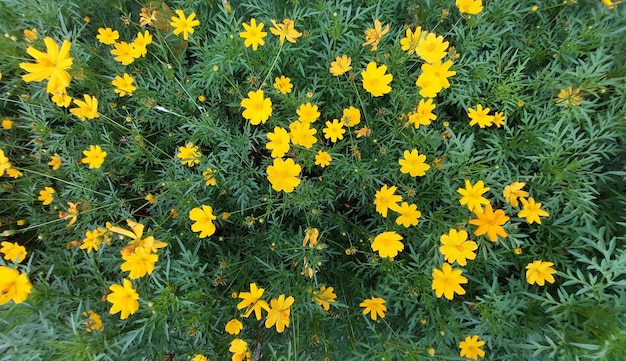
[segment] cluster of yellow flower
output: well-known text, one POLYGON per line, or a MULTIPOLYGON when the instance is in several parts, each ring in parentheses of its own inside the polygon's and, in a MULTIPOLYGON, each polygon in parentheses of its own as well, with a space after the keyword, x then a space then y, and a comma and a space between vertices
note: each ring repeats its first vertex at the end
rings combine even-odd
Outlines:
MULTIPOLYGON (((11 300, 16 304, 24 302, 27 298, 31 291, 32 285, 29 280, 27 274, 21 272, 17 269, 6 266, 0 266, 0 305, 4 305, 11 300)), ((18 264, 25 260, 27 255, 27 250, 16 242, 12 243, 7 241, 1 243, 0 252, 5 260, 18 264)))

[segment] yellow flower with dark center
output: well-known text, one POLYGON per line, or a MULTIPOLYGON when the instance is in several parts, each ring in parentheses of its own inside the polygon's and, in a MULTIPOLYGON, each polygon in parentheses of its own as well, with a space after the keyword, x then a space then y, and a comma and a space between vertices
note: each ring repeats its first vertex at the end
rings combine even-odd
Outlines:
POLYGON ((310 123, 301 121, 295 121, 289 125, 290 131, 290 137, 291 141, 294 145, 298 145, 310 149, 313 144, 317 142, 317 138, 314 136, 318 131, 314 128, 310 128, 310 123))
POLYGON ((537 222, 535 223, 541 224, 540 216, 545 217, 549 216, 549 213, 541 209, 542 203, 536 203, 532 197, 527 200, 523 198, 519 198, 523 205, 523 209, 518 213, 518 217, 525 217, 527 222, 527 223, 531 224, 537 222))
POLYGON ((426 172, 431 167, 425 163, 426 157, 424 154, 420 155, 417 149, 412 149, 411 151, 407 150, 404 151, 404 159, 399 159, 399 163, 401 167, 400 171, 405 174, 409 174, 411 177, 424 176, 426 172))
POLYGON ((39 191, 39 196, 37 200, 42 201, 43 205, 47 205, 51 204, 54 198, 55 191, 53 188, 49 187, 45 187, 44 190, 39 191))
POLYGON ((343 115, 341 119, 344 125, 348 127, 352 127, 360 123, 361 119, 361 115, 360 110, 352 106, 348 108, 343 109, 343 115))
POLYGON ((396 255, 404 249, 404 244, 400 241, 404 238, 394 231, 388 231, 380 234, 375 237, 371 245, 372 250, 379 253, 379 257, 393 259, 396 255))
POLYGON ((479 341, 477 335, 473 336, 467 336, 464 341, 461 341, 459 345, 460 351, 460 356, 469 358, 477 360, 479 356, 482 357, 486 354, 481 348, 485 343, 485 341, 479 341))
POLYGON ((47 164, 51 166, 53 171, 55 171, 59 169, 62 164, 62 161, 61 156, 55 153, 51 158, 51 159, 47 164))
POLYGON ((376 51, 378 46, 382 38, 389 30, 389 25, 388 23, 383 30, 382 24, 377 18, 374 22, 374 27, 363 31, 366 36, 366 41, 361 45, 364 46, 371 45, 372 47, 371 51, 376 51))
POLYGON ((90 332, 102 330, 103 326, 103 323, 101 318, 100 315, 91 310, 86 311, 88 312, 83 312, 83 316, 88 317, 87 321, 83 322, 83 324, 86 328, 86 332, 90 332))
POLYGON ((243 326, 242 322, 237 319, 231 319, 225 326, 225 331, 230 334, 233 335, 238 335, 243 328, 243 326))
POLYGON ((279 77, 276 77, 275 80, 274 85, 273 83, 274 88, 282 94, 287 94, 291 92, 293 88, 293 84, 290 82, 290 78, 283 76, 279 77))
POLYGON ((286 129, 279 127, 275 127, 273 133, 267 133, 267 137, 270 141, 266 144, 266 148, 272 151, 270 156, 273 158, 280 158, 284 156, 289 150, 290 146, 290 138, 289 134, 286 129))
POLYGON ((439 249, 440 253, 445 257, 446 262, 452 263, 456 262, 461 266, 465 266, 467 263, 466 259, 473 260, 477 257, 474 252, 478 247, 474 241, 468 240, 468 233, 463 230, 458 231, 454 229, 450 229, 449 233, 441 236, 440 239, 441 245, 439 249))
POLYGON ((120 267, 122 272, 129 272, 129 277, 131 280, 139 278, 152 273, 155 267, 155 264, 158 260, 158 255, 151 253, 144 248, 136 248, 134 252, 130 254, 122 256, 122 258, 125 262, 120 267))
POLYGON ((421 212, 417 208, 416 204, 408 204, 407 202, 403 202, 400 206, 398 210, 399 215, 396 219, 396 223, 405 227, 414 226, 418 224, 421 216, 421 212))
POLYGON ((191 228, 192 232, 200 232, 199 238, 205 238, 210 236, 214 234, 216 230, 216 226, 212 222, 218 218, 212 213, 213 211, 212 207, 207 205, 202 205, 201 208, 194 208, 189 212, 189 216, 190 220, 195 221, 191 228))
POLYGON ((113 30, 110 28, 99 28, 98 31, 98 35, 96 35, 96 37, 100 43, 108 45, 115 44, 116 42, 119 38, 119 33, 117 30, 113 30))
POLYGON ((240 32, 239 36, 244 39, 244 46, 248 47, 252 46, 254 52, 257 50, 259 45, 264 45, 265 43, 263 38, 267 36, 267 32, 262 31, 265 24, 261 23, 257 24, 255 18, 250 18, 250 25, 243 23, 242 24, 245 30, 244 32, 240 32))
POLYGON ((190 142, 183 146, 179 147, 179 150, 177 156, 181 161, 181 165, 186 165, 190 167, 194 166, 200 162, 200 158, 202 155, 200 151, 199 152, 199 147, 190 142))
POLYGON ((319 291, 317 290, 313 291, 313 300, 325 310, 328 311, 330 308, 330 303, 335 303, 337 297, 334 292, 334 288, 330 287, 322 286, 319 291))
POLYGON ((317 105, 313 105, 309 102, 300 105, 296 112, 298 116, 298 120, 304 123, 312 123, 316 121, 319 117, 320 113, 317 105))
POLYGON ((329 140, 334 143, 339 140, 343 139, 345 131, 343 127, 344 123, 338 120, 337 118, 332 121, 328 121, 324 124, 327 126, 323 128, 324 138, 329 140))
POLYGON ((319 165, 320 167, 324 168, 329 165, 332 160, 332 158, 329 153, 321 150, 315 155, 315 165, 319 165))
POLYGON ((137 89, 133 84, 134 80, 129 74, 125 73, 124 72, 123 76, 116 76, 114 80, 111 81, 112 85, 116 87, 113 91, 121 97, 126 95, 131 96, 133 92, 137 89))
POLYGON ((262 310, 269 311, 269 306, 266 301, 262 300, 261 298, 264 292, 264 288, 260 288, 254 283, 250 283, 250 292, 240 292, 237 297, 243 300, 237 305, 237 309, 247 309, 243 317, 248 318, 252 312, 254 312, 257 320, 261 320, 262 316, 262 310))
POLYGON ((364 308, 363 313, 365 315, 369 314, 372 320, 376 321, 378 317, 385 318, 385 313, 387 309, 385 305, 386 301, 382 298, 372 296, 370 299, 366 299, 361 302, 359 306, 364 308))
POLYGON ((290 296, 286 298, 284 294, 281 294, 278 299, 272 299, 270 302, 270 308, 266 317, 265 327, 269 329, 274 325, 278 333, 283 333, 285 328, 289 327, 291 306, 294 302, 294 297, 290 296))
POLYGON ((193 11, 187 18, 182 10, 176 10, 176 14, 179 16, 172 16, 171 19, 170 25, 174 28, 173 32, 176 36, 183 32, 183 38, 186 42, 188 39, 188 35, 194 33, 194 27, 199 25, 201 23, 195 18, 196 14, 193 11))
POLYGON ((0 252, 4 255, 3 258, 12 262, 16 263, 20 263, 26 258, 27 252, 25 248, 16 242, 13 243, 5 241, 0 244, 1 245, 0 252))
POLYGON ((134 62, 138 58, 140 57, 140 53, 133 45, 123 41, 114 43, 114 48, 110 51, 112 55, 115 55, 114 59, 124 65, 128 65, 134 62))
POLYGON ((431 121, 437 119, 437 116, 433 112, 436 106, 431 98, 430 98, 425 101, 421 99, 416 109, 408 114, 408 122, 414 125, 417 130, 422 125, 426 126, 431 124, 431 121))
POLYGON ((51 37, 47 37, 43 40, 46 46, 46 53, 42 52, 30 46, 27 49, 27 53, 35 59, 37 63, 20 63, 19 67, 28 73, 21 76, 25 82, 40 82, 48 79, 46 91, 50 93, 60 88, 66 89, 69 85, 71 80, 71 76, 67 70, 71 68, 73 63, 73 58, 69 57, 70 53, 71 44, 68 40, 63 41, 60 49, 51 37))
POLYGON ((296 39, 300 37, 303 34, 295 30, 295 24, 292 20, 285 18, 282 23, 278 23, 273 19, 271 20, 273 27, 269 29, 273 35, 279 36, 281 46, 285 41, 286 40, 292 43, 296 43, 296 39))
POLYGON ((476 109, 470 108, 468 110, 468 115, 471 120, 469 124, 472 126, 478 124, 480 128, 491 126, 494 120, 494 116, 487 114, 490 112, 490 108, 483 108, 482 104, 478 104, 476 109))
POLYGON ((301 166, 297 164, 290 158, 286 160, 280 159, 274 159, 273 164, 267 167, 267 177, 273 189, 277 191, 283 191, 290 194, 301 181, 299 177, 301 170, 301 166))
POLYGON ((336 57, 335 61, 332 61, 329 69, 330 73, 334 76, 339 76, 344 74, 352 69, 351 62, 351 58, 346 55, 336 57))
POLYGON ((393 78, 393 74, 386 74, 387 69, 386 65, 377 66, 376 62, 369 62, 365 70, 361 72, 361 77, 362 75, 364 89, 369 92, 372 96, 377 97, 390 93, 392 89, 389 85, 393 78))
POLYGON ((483 10, 482 1, 483 0, 456 0, 456 5, 459 10, 460 14, 461 13, 472 15, 475 15, 479 13, 483 10))
POLYGON ((101 167, 107 155, 102 149, 99 145, 90 145, 89 149, 82 152, 85 156, 85 158, 81 159, 81 162, 89 165, 89 169, 96 169, 101 167))
POLYGON ((31 291, 32 286, 26 274, 22 274, 17 270, 4 266, 0 266, 0 305, 3 305, 7 303, 11 300, 16 304, 23 303, 27 298, 31 291))
POLYGON ((101 117, 98 111, 98 101, 96 97, 93 97, 87 94, 84 94, 84 101, 77 99, 73 99, 74 104, 78 107, 70 109, 70 112, 82 120, 88 120, 101 117))
POLYGON ((402 197, 399 195, 395 195, 395 192, 397 189, 396 185, 389 188, 385 184, 380 190, 376 192, 375 197, 374 204, 376 207, 376 211, 382 215, 383 217, 387 217, 388 208, 389 209, 396 211, 399 209, 398 202, 402 201, 402 197))
POLYGON ((434 268, 432 275, 433 279, 431 286, 439 299, 442 295, 449 300, 453 299, 455 293, 461 295, 465 294, 467 292, 462 288, 461 284, 466 284, 468 281, 466 277, 462 276, 462 270, 458 269, 453 269, 450 264, 444 263, 441 269, 434 268))
POLYGON ((465 182, 465 189, 461 188, 457 188, 457 192, 462 195, 460 202, 461 205, 467 205, 469 211, 473 211, 476 209, 481 209, 481 204, 489 204, 489 201, 485 198, 481 196, 491 188, 485 187, 483 181, 479 180, 476 184, 472 185, 470 181, 466 179, 465 182))
POLYGON ((505 237, 508 235, 502 226, 509 220, 509 217, 505 215, 504 211, 498 208, 494 213, 491 204, 487 203, 484 211, 479 207, 475 208, 474 212, 477 218, 469 220, 469 223, 478 226, 474 233, 477 236, 487 234, 491 242, 496 242, 498 235, 505 237))
POLYGON ((526 266, 526 279, 529 284, 537 284, 540 286, 544 286, 545 282, 554 283, 555 279, 553 275, 557 273, 557 271, 551 267, 554 265, 552 262, 545 262, 540 260, 536 260, 526 266))
POLYGON ((270 98, 265 98, 263 90, 258 90, 253 92, 249 92, 247 98, 242 99, 240 105, 245 108, 242 114, 244 118, 249 120, 252 125, 256 125, 266 122, 272 114, 272 103, 270 98))
POLYGON ((112 306, 109 312, 112 315, 120 312, 120 319, 124 320, 137 311, 139 307, 139 295, 133 287, 131 281, 127 279, 123 279, 123 285, 115 284, 111 285, 109 288, 111 292, 106 298, 108 302, 112 303, 112 306))
POLYGON ((518 198, 521 199, 528 197, 529 193, 521 189, 526 185, 522 182, 514 182, 504 187, 503 194, 506 202, 514 207, 518 207, 519 205, 518 198))
POLYGON ((443 36, 438 36, 433 33, 429 33, 419 39, 418 45, 415 51, 417 55, 427 63, 432 63, 439 62, 445 57, 449 43, 444 41, 443 36))
POLYGON ((409 54, 413 54, 418 46, 420 40, 423 35, 420 25, 419 27, 418 25, 414 32, 409 28, 406 29, 406 33, 405 37, 400 40, 401 47, 403 51, 405 51, 409 54))

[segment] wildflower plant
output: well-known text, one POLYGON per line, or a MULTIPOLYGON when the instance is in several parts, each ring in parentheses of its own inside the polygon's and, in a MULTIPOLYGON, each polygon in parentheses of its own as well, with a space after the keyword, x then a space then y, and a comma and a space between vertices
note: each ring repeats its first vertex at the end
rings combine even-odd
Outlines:
POLYGON ((0 356, 12 360, 55 359, 111 360, 214 359, 251 360, 603 359, 617 359, 626 352, 624 307, 626 270, 624 196, 626 173, 625 49, 626 6, 615 1, 566 1, 543 3, 527 0, 362 1, 169 1, 129 2, 4 0, 0 5, 0 244, 0 356))

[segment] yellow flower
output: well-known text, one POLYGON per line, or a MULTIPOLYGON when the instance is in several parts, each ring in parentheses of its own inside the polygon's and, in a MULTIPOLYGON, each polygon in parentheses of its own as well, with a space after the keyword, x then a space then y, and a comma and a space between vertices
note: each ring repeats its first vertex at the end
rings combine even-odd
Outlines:
POLYGON ((153 236, 149 236, 145 238, 143 238, 144 225, 140 223, 135 222, 131 220, 126 220, 127 223, 131 230, 131 231, 125 229, 117 226, 113 226, 109 223, 107 223, 107 229, 118 234, 131 238, 131 240, 128 244, 134 249, 143 248, 148 252, 157 252, 157 249, 166 247, 167 243, 155 240, 153 236))
POLYGON ((277 333, 283 333, 285 328, 289 326, 290 317, 290 313, 291 307, 294 302, 294 297, 290 296, 286 298, 284 294, 281 294, 278 299, 272 299, 270 302, 270 308, 266 317, 265 326, 268 329, 275 325, 277 333))
POLYGON ((225 326, 225 331, 230 334, 233 335, 238 335, 242 329, 243 328, 243 324, 237 319, 231 319, 225 326))
POLYGON ((98 31, 98 35, 96 35, 96 37, 100 43, 109 45, 113 44, 117 43, 116 42, 119 38, 119 33, 117 30, 113 30, 110 28, 99 28, 98 31))
POLYGON ((427 63, 432 63, 439 62, 445 57, 449 43, 444 41, 443 36, 438 36, 433 33, 428 33, 419 40, 418 45, 415 51, 417 55, 427 63))
POLYGON ((396 223, 405 227, 414 226, 418 224, 418 220, 421 216, 421 212, 417 210, 417 206, 414 204, 408 204, 407 202, 403 202, 400 206, 398 210, 399 215, 396 219, 396 223))
POLYGON ((272 188, 277 191, 283 191, 290 194, 301 181, 299 177, 301 170, 301 166, 297 164, 290 158, 286 160, 280 159, 274 159, 273 164, 267 167, 267 177, 271 184, 272 188))
POLYGON ((377 50, 377 47, 382 38, 389 30, 389 24, 387 24, 383 30, 382 24, 377 18, 374 22, 374 28, 370 28, 364 31, 364 33, 366 36, 366 42, 363 43, 362 46, 372 45, 371 51, 377 50))
POLYGON ((82 242, 80 249, 86 249, 89 254, 93 250, 97 251, 102 243, 103 243, 106 230, 98 228, 92 231, 85 231, 85 237, 82 242))
POLYGON ((412 149, 411 151, 405 150, 404 153, 404 159, 399 159, 399 163, 401 167, 400 171, 404 174, 408 174, 412 177, 420 176, 424 176, 426 172, 431 167, 425 163, 426 157, 424 154, 420 155, 416 149, 412 149))
POLYGON ((469 124, 471 126, 478 124, 480 128, 484 128, 486 126, 491 126, 494 120, 494 116, 488 114, 491 108, 483 108, 482 104, 478 104, 476 109, 470 108, 468 110, 468 115, 471 120, 469 124))
POLYGON ((440 239, 441 245, 439 249, 440 253, 445 257, 446 262, 452 263, 456 262, 461 266, 465 266, 467 263, 466 259, 473 260, 477 257, 474 252, 478 247, 474 241, 468 240, 468 233, 463 230, 458 231, 454 229, 450 229, 449 233, 441 236, 440 239))
POLYGON ((205 179, 205 185, 208 186, 214 186, 217 184, 215 176, 217 172, 211 168, 209 166, 202 174, 205 179))
POLYGON ((528 196, 529 193, 521 190, 526 184, 522 182, 514 182, 504 187, 503 194, 506 202, 514 207, 518 207, 519 205, 518 198, 522 199, 528 196))
POLYGON ((442 89, 446 89, 450 87, 450 84, 448 78, 455 75, 457 71, 450 71, 449 69, 453 64, 451 60, 447 60, 446 62, 442 63, 438 61, 430 64, 423 64, 421 67, 422 73, 418 78, 415 85, 421 88, 419 94, 423 97, 435 97, 442 89))
POLYGON ((4 130, 9 130, 13 128, 13 126, 14 122, 12 120, 8 119, 3 119, 1 125, 4 130))
POLYGON ((100 117, 100 114, 98 112, 98 101, 95 96, 93 97, 87 94, 83 94, 85 101, 74 99, 73 101, 77 108, 70 109, 70 112, 76 116, 83 121, 100 117))
POLYGON ((194 27, 199 25, 201 23, 196 19, 194 19, 196 15, 194 11, 187 18, 182 10, 176 10, 176 14, 179 16, 172 16, 171 19, 170 26, 174 27, 173 33, 176 35, 183 33, 183 38, 186 42, 188 39, 188 35, 194 33, 194 27))
POLYGON ((232 341, 230 347, 228 351, 233 353, 231 360, 234 361, 239 361, 248 360, 252 357, 248 351, 247 343, 241 339, 237 338, 232 341))
POLYGON ((467 292, 460 286, 468 282, 467 278, 462 276, 462 270, 458 269, 452 269, 451 265, 447 263, 444 263, 441 269, 434 269, 432 275, 433 279, 431 288, 435 291, 437 297, 439 298, 443 295, 449 300, 453 299, 455 293, 461 295, 465 294, 467 292))
POLYGON ((140 31, 137 35, 136 39, 132 43, 135 53, 136 57, 144 57, 147 53, 147 46, 151 44, 153 39, 151 35, 147 29, 143 34, 140 31))
POLYGON ((370 299, 366 299, 361 302, 359 306, 364 308, 363 313, 365 316, 369 313, 372 320, 376 321, 378 317, 385 318, 385 313, 387 309, 385 305, 386 301, 382 298, 372 296, 370 299))
POLYGON ((583 99, 581 95, 580 89, 571 86, 566 89, 561 89, 557 97, 556 103, 558 104, 562 103, 566 106, 573 106, 571 107, 579 106, 582 99, 583 99))
POLYGON ((401 47, 403 51, 405 51, 409 54, 413 54, 417 47, 422 36, 422 31, 419 25, 414 32, 409 28, 406 29, 406 36, 400 40, 401 47))
POLYGON ((10 261, 15 263, 19 263, 23 261, 27 254, 25 247, 21 246, 16 242, 12 243, 5 241, 0 244, 1 245, 0 252, 4 255, 3 258, 10 261))
POLYGON ((257 320, 261 320, 262 316, 262 309, 269 311, 269 306, 266 301, 262 300, 261 298, 264 292, 264 288, 258 288, 255 283, 250 283, 250 292, 240 292, 237 297, 243 300, 237 305, 237 310, 246 309, 246 313, 242 316, 246 318, 254 311, 257 320))
POLYGON ((125 262, 121 266, 121 271, 125 272, 129 271, 129 277, 131 280, 139 278, 152 273, 155 267, 155 264, 158 260, 158 254, 153 254, 143 248, 138 248, 132 253, 127 255, 123 255, 122 258, 125 262))
POLYGON ((27 49, 27 53, 35 59, 37 63, 20 63, 19 67, 29 73, 22 75, 22 79, 26 82, 40 82, 44 80, 48 80, 46 92, 50 93, 59 88, 67 88, 71 82, 71 77, 67 69, 70 69, 73 63, 73 59, 69 56, 71 45, 70 41, 64 40, 60 49, 51 37, 47 37, 43 40, 46 46, 46 53, 41 52, 30 46, 27 49))
POLYGON ((82 316, 88 317, 87 321, 83 322, 83 324, 86 328, 86 332, 90 332, 102 330, 103 326, 103 323, 101 318, 100 315, 91 310, 86 311, 88 312, 83 312, 82 316))
POLYGON ((495 112, 493 116, 493 124, 494 124, 499 128, 505 124, 506 116, 504 116, 503 112, 495 112))
POLYGON ((315 165, 319 165, 320 167, 324 168, 329 165, 332 160, 332 158, 329 153, 321 150, 315 155, 315 165))
POLYGON ((244 32, 240 32, 239 36, 244 39, 244 46, 248 47, 252 46, 254 52, 257 50, 259 45, 264 45, 265 43, 263 37, 267 36, 267 32, 262 31, 265 24, 261 23, 257 24, 255 18, 250 18, 250 25, 243 23, 242 24, 245 30, 244 32))
POLYGON ((344 74, 352 69, 351 62, 351 58, 346 55, 336 57, 335 61, 331 62, 330 68, 329 69, 330 73, 334 76, 339 76, 344 74))
POLYGON ((208 361, 208 358, 205 356, 201 354, 197 354, 190 360, 193 361, 208 361))
POLYGON ((158 200, 152 193, 148 193, 144 198, 150 204, 155 204, 159 201, 158 200))
POLYGON ((131 44, 123 41, 118 43, 114 43, 114 48, 110 51, 112 55, 115 55, 114 59, 124 65, 128 65, 134 62, 140 55, 136 48, 131 44))
POLYGON ((99 145, 90 145, 89 149, 82 152, 85 156, 85 158, 81 159, 82 163, 89 165, 89 169, 100 168, 105 160, 107 153, 103 151, 99 145))
POLYGON ((387 217, 388 208, 389 209, 396 211, 399 209, 398 202, 402 201, 402 197, 399 195, 395 195, 395 192, 397 189, 396 185, 389 188, 385 184, 380 190, 376 192, 375 197, 374 204, 376 207, 376 211, 382 215, 383 217, 387 217))
POLYGON ((47 164, 51 166, 53 171, 60 169, 62 162, 61 156, 55 153, 51 158, 51 159, 47 164))
POLYGON ((479 356, 482 357, 486 354, 481 348, 485 343, 485 341, 479 341, 477 335, 473 336, 467 336, 464 341, 461 341, 459 345, 460 351, 460 356, 469 358, 477 360, 479 356))
POLYGON ((414 125, 417 130, 422 125, 426 126, 431 124, 431 121, 437 119, 437 116, 433 112, 436 106, 431 98, 430 98, 425 101, 421 99, 416 109, 408 114, 408 122, 414 125))
POLYGON ((22 172, 14 168, 8 168, 10 169, 6 169, 6 173, 8 177, 9 176, 15 179, 16 179, 22 176, 23 174, 22 172))
POLYGON ((552 262, 545 262, 540 260, 536 260, 526 266, 526 279, 529 284, 537 284, 540 286, 544 286, 545 282, 554 283, 555 279, 553 275, 557 273, 557 271, 551 267, 554 265, 552 262))
POLYGON ((344 125, 348 127, 352 127, 360 123, 361 119, 361 115, 360 110, 352 106, 348 108, 343 109, 343 115, 341 119, 344 125))
POLYGON ((475 15, 479 13, 483 10, 482 1, 483 0, 456 0, 456 5, 461 13, 469 14, 470 15, 475 15))
POLYGON ((334 288, 330 287, 322 286, 319 291, 313 291, 313 300, 318 304, 325 310, 328 311, 330 307, 330 303, 335 303, 337 297, 334 292, 334 288))
POLYGON ((0 149, 0 176, 4 175, 4 173, 10 169, 11 169, 12 165, 9 159, 5 154, 3 150, 0 149))
POLYGON ((131 281, 127 279, 123 279, 123 285, 115 284, 111 285, 109 288, 111 292, 106 298, 108 302, 112 303, 112 306, 109 312, 112 315, 120 312, 120 319, 124 320, 137 311, 139 307, 139 303, 138 301, 139 295, 133 287, 131 281))
POLYGON ((267 138, 271 141, 266 144, 266 148, 272 151, 270 156, 273 158, 280 158, 284 156, 288 152, 290 145, 290 139, 289 134, 286 129, 279 127, 274 127, 274 132, 267 133, 267 138))
POLYGON ((31 28, 33 29, 24 29, 23 32, 25 38, 28 43, 32 42, 38 39, 37 30, 36 28, 31 28))
POLYGON ((136 87, 132 85, 135 80, 128 74, 124 72, 123 76, 116 76, 114 80, 111 81, 112 85, 116 87, 113 91, 121 97, 126 96, 124 95, 132 96, 132 94, 136 89, 136 87))
POLYGON ((213 214, 213 207, 206 205, 202 205, 201 208, 194 208, 189 212, 189 216, 190 220, 195 221, 191 228, 192 232, 200 232, 199 238, 205 238, 210 236, 214 234, 216 230, 216 226, 212 222, 218 218, 213 214))
POLYGON ((609 10, 614 10, 616 6, 617 5, 621 2, 618 1, 614 2, 611 0, 602 0, 603 4, 607 6, 609 10))
POLYGON ((482 209, 480 204, 489 204, 489 201, 485 198, 481 196, 491 188, 484 186, 484 182, 480 180, 473 186, 470 181, 466 179, 465 182, 465 189, 461 188, 457 188, 457 192, 462 195, 460 202, 461 205, 467 205, 469 211, 473 211, 476 209, 482 209))
POLYGON ((319 117, 320 113, 317 105, 313 105, 309 102, 300 105, 296 112, 298 116, 298 120, 304 123, 312 123, 316 121, 319 117))
POLYGON ((47 205, 51 204, 54 198, 54 195, 55 191, 53 188, 49 187, 45 187, 44 190, 39 191, 39 196, 37 200, 42 201, 43 205, 47 205))
POLYGON ((242 114, 244 118, 249 120, 252 125, 256 125, 266 122, 272 114, 272 103, 270 98, 265 98, 263 90, 259 90, 252 92, 252 91, 248 93, 248 98, 242 99, 240 105, 245 108, 242 114))
POLYGON ((505 237, 508 235, 502 226, 509 220, 509 217, 505 215, 504 211, 498 208, 494 213, 491 204, 487 203, 484 212, 480 206, 474 209, 474 212, 477 218, 469 220, 469 223, 478 226, 474 233, 477 236, 487 234, 491 242, 496 242, 498 235, 505 237))
POLYGON ((380 234, 375 237, 371 245, 372 250, 379 253, 380 257, 393 259, 396 255, 404 249, 404 245, 401 241, 403 237, 394 231, 388 231, 380 234))
POLYGON ((31 291, 32 286, 26 274, 20 274, 18 270, 4 266, 0 266, 0 306, 7 303, 12 299, 16 305, 17 304, 24 302, 28 297, 31 291))
POLYGON ((512 250, 515 255, 521 255, 522 253, 522 249, 520 248, 513 248, 513 250, 512 250))
POLYGON ((290 78, 283 76, 280 77, 276 77, 275 79, 275 83, 273 84, 274 88, 282 94, 287 94, 291 92, 293 87, 293 83, 291 85, 290 78))
POLYGON ((157 21, 157 16, 158 12, 156 10, 152 10, 150 13, 148 9, 142 7, 140 14, 140 19, 139 21, 141 26, 143 27, 147 25, 153 27, 154 25, 154 21, 157 21))
POLYGON ((317 138, 314 136, 317 132, 317 130, 310 127, 310 123, 301 121, 295 121, 289 125, 290 131, 290 136, 291 142, 295 145, 299 145, 309 149, 311 148, 313 144, 317 142, 317 138))
POLYGON ((323 128, 324 138, 329 140, 334 143, 339 140, 343 139, 345 131, 343 127, 344 124, 337 119, 334 119, 332 122, 328 120, 325 124, 327 127, 323 128))
POLYGON ((296 43, 296 39, 300 37, 303 34, 295 30, 295 24, 292 20, 285 18, 282 23, 277 24, 275 20, 271 20, 273 27, 269 29, 273 34, 280 37, 280 44, 282 45, 286 39, 288 41, 292 43, 296 43))
POLYGON ((541 209, 542 203, 535 203, 535 201, 532 197, 527 200, 523 198, 520 199, 523 205, 523 209, 518 213, 518 217, 525 217, 527 222, 527 223, 531 224, 535 222, 541 224, 540 216, 546 217, 549 216, 549 213, 541 209))
POLYGON ((178 158, 181 159, 181 164, 186 166, 192 167, 200 162, 200 157, 203 155, 198 151, 199 147, 194 145, 194 144, 190 142, 183 146, 179 147, 179 151, 177 155, 178 158))
POLYGON ((391 88, 389 85, 393 78, 393 74, 386 74, 387 69, 387 65, 382 65, 378 68, 376 63, 372 61, 367 65, 366 70, 362 71, 361 74, 363 81, 363 88, 370 93, 373 97, 378 97, 391 92, 391 88))
POLYGON ((52 94, 51 100, 59 107, 65 107, 65 108, 69 107, 72 101, 72 98, 66 93, 66 89, 56 89, 52 94))

